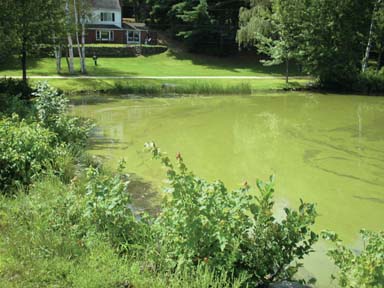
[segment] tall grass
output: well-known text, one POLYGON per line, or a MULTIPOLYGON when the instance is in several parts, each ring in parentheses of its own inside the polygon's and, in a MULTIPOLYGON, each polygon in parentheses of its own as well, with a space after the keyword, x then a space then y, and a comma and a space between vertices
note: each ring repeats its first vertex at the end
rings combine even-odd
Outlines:
POLYGON ((34 184, 27 195, 22 189, 12 198, 0 195, 0 287, 29 287, 33 288, 48 287, 100 288, 151 287, 159 288, 176 287, 190 288, 210 287, 214 288, 225 287, 241 287, 241 283, 245 282, 245 277, 233 279, 223 273, 215 273, 204 267, 200 267, 195 271, 166 271, 151 264, 151 260, 146 260, 143 255, 127 254, 121 256, 104 233, 92 232, 92 227, 88 227, 90 232, 85 236, 79 233, 82 223, 81 212, 87 204, 84 195, 83 187, 86 182, 84 175, 80 175, 70 184, 64 184, 58 176, 49 175, 34 184))
POLYGON ((199 81, 191 82, 185 82, 181 84, 173 83, 144 83, 137 81, 121 81, 115 83, 113 88, 110 89, 106 92, 113 94, 118 94, 127 93, 131 94, 152 95, 156 96, 163 95, 235 95, 248 95, 252 94, 252 85, 248 82, 243 82, 232 84, 227 84, 223 82, 204 81, 204 82, 199 81))

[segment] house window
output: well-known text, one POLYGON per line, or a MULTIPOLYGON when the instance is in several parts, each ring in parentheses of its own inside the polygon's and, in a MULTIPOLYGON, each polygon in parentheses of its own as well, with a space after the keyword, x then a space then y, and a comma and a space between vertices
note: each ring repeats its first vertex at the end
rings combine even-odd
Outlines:
POLYGON ((113 41, 114 39, 114 32, 109 30, 97 30, 96 33, 96 40, 101 41, 113 41))
POLYGON ((127 34, 128 32, 127 41, 129 43, 140 43, 140 31, 128 31, 127 34))
POLYGON ((115 13, 105 12, 101 12, 100 17, 101 22, 115 22, 115 13))

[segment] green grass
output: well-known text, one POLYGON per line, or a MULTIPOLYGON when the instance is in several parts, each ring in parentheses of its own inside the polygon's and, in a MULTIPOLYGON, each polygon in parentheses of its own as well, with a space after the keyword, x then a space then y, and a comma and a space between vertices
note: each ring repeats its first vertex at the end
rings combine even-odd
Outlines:
POLYGON ((28 194, 21 191, 13 197, 7 197, 0 194, 0 287, 14 288, 19 287, 37 288, 44 287, 103 288, 120 288, 133 287, 164 288, 168 287, 201 288, 241 287, 242 277, 231 281, 227 276, 215 274, 202 267, 193 273, 185 271, 172 272, 155 269, 143 254, 138 256, 132 254, 120 255, 103 234, 93 233, 83 238, 75 232, 79 223, 73 206, 68 207, 66 203, 73 197, 77 198, 76 205, 84 205, 81 194, 73 192, 73 186, 63 184, 58 178, 49 176, 34 184, 28 194))
MULTIPOLYGON (((239 55, 234 57, 222 58, 198 55, 182 52, 175 52, 170 50, 165 53, 146 57, 128 58, 98 58, 99 65, 95 67, 92 59, 87 59, 88 75, 93 76, 284 76, 284 66, 263 66, 253 55, 239 55)), ((253 80, 231 79, 174 80, 153 80, 131 79, 122 80, 112 79, 80 79, 75 77, 68 79, 54 79, 46 80, 52 85, 69 93, 92 92, 127 93, 152 95, 173 94, 251 94, 260 90, 277 90, 285 87, 285 79, 259 79, 253 80)), ((55 59, 51 58, 29 60, 28 76, 48 76, 57 75, 55 69, 55 59)), ((0 76, 21 76, 19 62, 15 59, 10 59, 7 64, 0 66, 0 76)), ((308 79, 294 79, 295 85, 303 85, 308 82, 308 79)), ((297 67, 293 66, 291 76, 298 76, 297 67)), ((66 62, 63 58, 63 71, 66 71, 66 62)), ((80 68, 77 58, 76 60, 76 69, 80 68)), ((35 79, 31 82, 39 81, 35 79)))
MULTIPOLYGON (((90 57, 87 60, 88 75, 93 76, 284 76, 284 68, 281 66, 263 66, 256 57, 246 56, 237 56, 225 58, 221 58, 190 54, 191 53, 167 51, 161 54, 146 57, 142 56, 133 58, 99 58, 97 67, 93 65, 93 61, 90 57)), ((55 68, 55 59, 51 58, 45 58, 41 59, 30 59, 28 63, 28 76, 46 76, 57 75, 55 68)), ((0 66, 0 76, 21 76, 20 65, 17 59, 10 59, 7 63, 0 66)), ((292 76, 298 75, 297 68, 292 67, 292 76)), ((66 71, 66 62, 63 58, 63 71, 66 71)), ((76 70, 79 70, 79 62, 76 58, 76 70)))

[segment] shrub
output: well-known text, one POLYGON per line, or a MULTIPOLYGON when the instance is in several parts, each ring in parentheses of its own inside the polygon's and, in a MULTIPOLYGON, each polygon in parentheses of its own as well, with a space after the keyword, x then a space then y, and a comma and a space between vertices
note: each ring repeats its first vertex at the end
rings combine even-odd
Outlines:
POLYGON ((177 168, 175 168, 168 157, 161 153, 154 143, 150 143, 145 146, 152 152, 153 156, 161 161, 168 170, 167 174, 170 186, 169 191, 172 195, 156 222, 157 236, 160 242, 160 247, 166 258, 166 264, 175 269, 182 269, 204 263, 216 270, 234 271, 235 275, 246 273, 249 278, 249 282, 253 287, 284 279, 290 279, 298 268, 298 264, 293 264, 294 260, 301 259, 312 250, 311 246, 316 242, 318 237, 311 229, 316 217, 315 206, 311 204, 301 203, 298 211, 285 208, 285 218, 279 220, 275 219, 272 212, 273 206, 274 180, 272 176, 269 183, 257 182, 259 192, 257 196, 251 193, 247 183, 240 189, 233 191, 228 191, 222 182, 209 183, 188 171, 179 153, 177 157, 177 168))
POLYGON ((34 104, 37 112, 37 118, 45 127, 56 133, 59 141, 74 147, 84 147, 86 144, 91 130, 93 126, 91 122, 77 117, 73 117, 66 115, 69 100, 63 94, 58 92, 58 90, 50 86, 45 82, 39 82, 33 95, 36 97, 34 104))
POLYGON ((361 234, 364 241, 364 248, 361 252, 357 253, 344 246, 342 242, 334 232, 324 232, 323 237, 328 240, 330 240, 337 246, 328 252, 328 254, 339 269, 338 280, 340 287, 363 288, 376 288, 383 287, 384 279, 384 231, 378 232, 370 232, 362 229, 361 234))
POLYGON ((32 183, 32 180, 39 176, 41 173, 46 171, 55 164, 55 160, 62 148, 61 147, 55 148, 56 137, 52 132, 44 128, 39 123, 33 123, 29 124, 24 120, 20 120, 17 115, 0 121, 0 190, 6 191, 18 185, 28 185, 32 183))
POLYGON ((37 116, 39 120, 43 123, 48 126, 55 122, 56 118, 60 116, 66 112, 67 106, 69 101, 65 97, 64 95, 59 93, 58 90, 52 87, 46 82, 39 82, 36 87, 36 91, 32 94, 36 97, 35 101, 35 105, 37 112, 37 116))
POLYGON ((4 78, 0 80, 0 115, 9 116, 16 112, 20 117, 26 117, 30 113, 31 107, 30 103, 26 99, 30 98, 32 90, 26 83, 20 80, 16 80, 11 78, 4 78))
POLYGON ((17 96, 13 96, 8 94, 1 94, 0 92, 0 117, 3 116, 8 117, 12 115, 14 113, 18 114, 21 118, 27 118, 31 113, 32 108, 29 101, 21 99, 17 96))
POLYGON ((95 227, 98 232, 107 233, 113 243, 117 246, 129 248, 127 245, 132 244, 143 244, 139 242, 146 236, 146 228, 148 228, 145 222, 138 222, 132 211, 131 199, 128 190, 128 176, 121 173, 124 168, 124 162, 122 162, 116 174, 111 176, 100 173, 99 168, 95 168, 91 167, 87 169, 87 178, 85 190, 85 196, 86 206, 84 212, 84 216, 86 227, 95 227))
POLYGON ((0 94, 6 94, 12 97, 16 97, 16 96, 22 99, 28 99, 31 97, 33 90, 28 84, 28 83, 24 81, 11 78, 2 78, 4 79, 0 79, 0 94))
POLYGON ((377 94, 384 93, 384 75, 375 73, 374 71, 368 71, 365 73, 361 73, 358 78, 358 80, 354 82, 353 86, 355 91, 368 94, 377 94))

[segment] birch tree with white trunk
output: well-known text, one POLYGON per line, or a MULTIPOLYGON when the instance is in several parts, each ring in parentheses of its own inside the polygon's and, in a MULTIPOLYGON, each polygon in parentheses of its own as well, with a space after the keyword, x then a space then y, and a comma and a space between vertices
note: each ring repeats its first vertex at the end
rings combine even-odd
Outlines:
POLYGON ((75 36, 77 47, 78 52, 78 56, 80 60, 81 66, 81 73, 84 74, 85 74, 84 67, 83 63, 84 63, 83 55, 82 54, 82 50, 80 46, 79 33, 79 21, 78 8, 77 4, 78 4, 76 0, 73 0, 73 7, 75 23, 75 36))
POLYGON ((91 16, 91 7, 90 0, 77 0, 80 1, 79 12, 79 20, 81 28, 81 56, 82 54, 81 63, 81 68, 83 73, 85 74, 87 73, 86 66, 86 45, 85 47, 86 41, 86 25, 87 21, 91 16))
POLYGON ((374 7, 372 14, 370 27, 367 45, 364 58, 363 57, 362 66, 362 72, 365 72, 368 66, 368 63, 373 40, 375 31, 375 25, 376 15, 382 1, 383 0, 377 0, 374 7))
POLYGON ((67 36, 68 46, 68 53, 69 59, 67 58, 68 65, 68 69, 70 74, 74 74, 75 73, 74 66, 74 56, 73 49, 72 32, 71 34, 72 29, 71 14, 70 5, 70 1, 68 0, 66 0, 65 10, 66 18, 66 27, 67 33, 66 31, 67 36))

